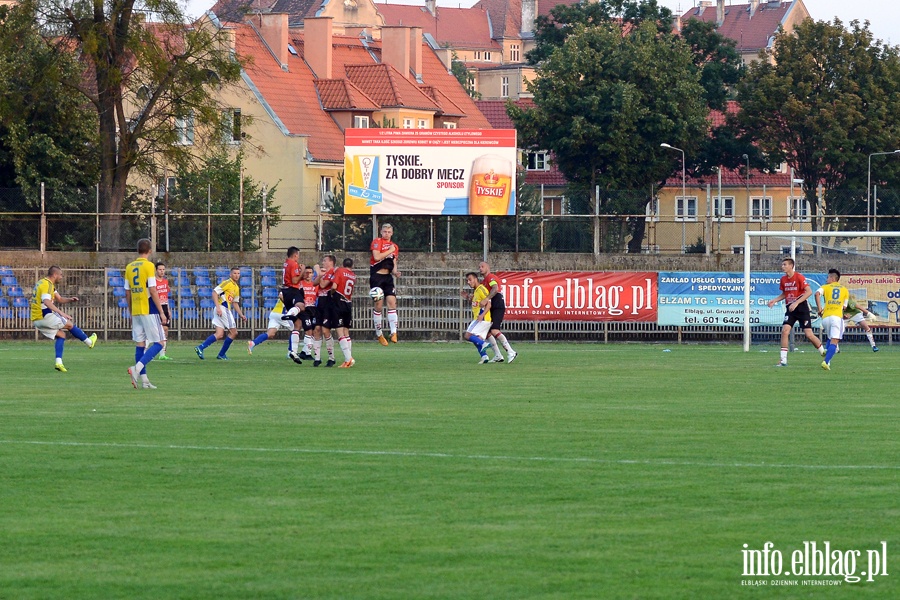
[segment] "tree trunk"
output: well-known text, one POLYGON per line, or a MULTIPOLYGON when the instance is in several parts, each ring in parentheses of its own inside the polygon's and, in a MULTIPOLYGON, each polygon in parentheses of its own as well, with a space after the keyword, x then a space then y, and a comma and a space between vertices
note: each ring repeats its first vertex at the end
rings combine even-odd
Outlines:
POLYGON ((632 219, 631 224, 632 236, 628 244, 628 253, 633 254, 640 254, 642 250, 642 244, 645 233, 646 219, 639 216, 632 219))

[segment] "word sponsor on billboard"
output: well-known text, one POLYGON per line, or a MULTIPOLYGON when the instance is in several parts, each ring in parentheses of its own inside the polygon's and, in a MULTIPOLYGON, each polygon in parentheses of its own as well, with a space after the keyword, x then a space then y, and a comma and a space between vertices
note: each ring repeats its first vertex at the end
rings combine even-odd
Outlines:
POLYGON ((516 130, 416 129, 347 129, 345 133, 345 214, 501 215, 516 215, 516 172, 517 156, 516 130))
POLYGON ((657 318, 657 274, 653 272, 528 272, 497 272, 506 305, 504 320, 519 321, 599 321, 622 322, 655 322, 657 318))

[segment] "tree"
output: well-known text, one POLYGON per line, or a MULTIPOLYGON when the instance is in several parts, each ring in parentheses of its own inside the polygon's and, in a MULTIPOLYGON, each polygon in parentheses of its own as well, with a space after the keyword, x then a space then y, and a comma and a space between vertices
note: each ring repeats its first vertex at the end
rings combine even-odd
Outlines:
POLYGON ((102 221, 101 246, 106 249, 118 249, 122 209, 129 177, 133 171, 149 176, 157 174, 162 164, 178 168, 197 164, 206 148, 221 144, 226 115, 215 97, 219 87, 239 81, 241 64, 232 54, 226 33, 207 22, 199 22, 193 27, 186 26, 177 0, 118 0, 114 2, 99 0, 44 0, 42 18, 49 26, 66 30, 66 35, 56 46, 57 52, 77 54, 83 62, 84 73, 66 82, 80 91, 91 103, 97 115, 100 152, 99 185, 101 212, 110 214, 102 221), (144 22, 145 14, 150 14, 155 22, 144 22))
MULTIPOLYGON (((43 183, 50 189, 89 187, 96 183, 98 172, 97 117, 82 97, 63 83, 77 79, 83 71, 71 53, 60 53, 44 39, 36 26, 36 6, 29 0, 12 7, 0 7, 0 187, 22 187, 26 197, 37 203, 36 189, 43 183)), ((76 210, 84 207, 68 206, 63 208, 76 210)))
MULTIPOLYGON (((568 180, 586 187, 592 194, 598 185, 603 190, 646 189, 666 179, 673 169, 672 155, 659 147, 667 141, 691 152, 707 135, 707 110, 703 102, 704 94, 687 45, 675 36, 660 34, 657 22, 644 21, 628 28, 611 22, 587 27, 579 23, 570 27, 562 45, 553 49, 538 68, 536 79, 527 85, 536 105, 527 111, 510 104, 508 110, 525 145, 531 149, 550 150, 558 167, 568 180)), ((629 252, 639 252, 643 237, 644 219, 633 219, 629 252)), ((627 206, 629 214, 643 213, 648 196, 627 206)), ((591 209, 600 198, 591 199, 591 209)))
POLYGON ((459 60, 457 53, 452 50, 451 67, 451 72, 457 79, 470 97, 476 100, 481 99, 481 94, 475 88, 475 77, 467 67, 463 61, 459 60))
MULTIPOLYGON (((739 113, 735 117, 736 124, 757 139, 760 148, 776 161, 785 161, 804 182, 803 189, 810 206, 816 206, 816 188, 821 185, 828 191, 850 184, 865 188, 869 153, 900 148, 900 59, 897 48, 875 41, 867 26, 853 20, 849 31, 836 19, 832 22, 805 20, 792 33, 778 32, 771 54, 761 53, 760 61, 753 63, 738 88, 739 113)), ((834 215, 845 212, 843 204, 854 201, 846 195, 835 195, 837 200, 826 207, 827 214, 834 215)), ((900 171, 895 161, 888 161, 878 169, 882 176, 900 171)))

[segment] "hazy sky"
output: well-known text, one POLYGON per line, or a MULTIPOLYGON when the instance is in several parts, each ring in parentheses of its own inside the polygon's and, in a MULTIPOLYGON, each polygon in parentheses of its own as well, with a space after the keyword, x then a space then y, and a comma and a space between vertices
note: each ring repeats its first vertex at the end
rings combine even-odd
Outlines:
MULTIPOLYGON (((803 0, 813 19, 830 21, 836 16, 846 24, 855 19, 862 21, 869 20, 871 30, 876 38, 895 45, 900 44, 900 1, 896 0, 803 0)), ((196 17, 212 6, 216 0, 187 0, 187 14, 196 17)), ((677 12, 683 13, 699 3, 695 0, 658 0, 659 3, 677 12)), ((461 6, 470 6, 478 0, 461 0, 453 1, 437 0, 438 6, 456 7, 461 6)), ((424 0, 390 0, 395 3, 412 4, 424 4, 424 0)), ((747 5, 749 0, 725 0, 726 5, 747 5)))

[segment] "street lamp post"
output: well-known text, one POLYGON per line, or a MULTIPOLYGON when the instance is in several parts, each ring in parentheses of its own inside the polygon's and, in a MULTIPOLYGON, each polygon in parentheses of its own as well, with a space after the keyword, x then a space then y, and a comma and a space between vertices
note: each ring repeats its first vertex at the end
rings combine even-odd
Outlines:
POLYGON ((750 195, 749 188, 749 181, 750 175, 749 171, 750 167, 750 160, 748 154, 743 154, 742 157, 746 162, 746 170, 745 174, 746 188, 747 203, 748 215, 752 215, 752 211, 750 195))
POLYGON ((867 185, 867 232, 870 231, 871 201, 871 160, 873 156, 887 155, 900 154, 900 149, 886 152, 881 152, 869 153, 868 158, 867 185))
POLYGON ((682 201, 683 205, 682 224, 682 253, 685 253, 686 243, 686 229, 685 220, 687 213, 686 182, 686 164, 685 151, 682 149, 674 147, 667 143, 661 143, 660 147, 676 151, 681 152, 682 156, 682 201))

